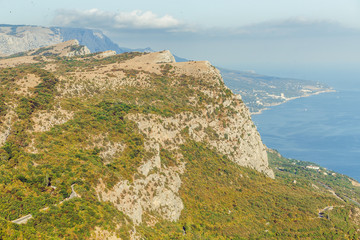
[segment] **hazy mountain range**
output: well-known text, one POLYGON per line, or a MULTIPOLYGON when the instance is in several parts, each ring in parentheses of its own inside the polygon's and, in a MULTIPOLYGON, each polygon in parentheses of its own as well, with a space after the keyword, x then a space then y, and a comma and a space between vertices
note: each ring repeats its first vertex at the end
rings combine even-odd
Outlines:
POLYGON ((79 41, 80 44, 88 47, 91 52, 98 52, 110 50, 116 51, 118 53, 133 51, 152 51, 148 48, 144 49, 131 49, 123 47, 120 47, 100 31, 88 29, 80 28, 54 27, 29 26, 27 25, 12 25, 0 24, 0 55, 8 55, 33 49, 75 39, 79 41))

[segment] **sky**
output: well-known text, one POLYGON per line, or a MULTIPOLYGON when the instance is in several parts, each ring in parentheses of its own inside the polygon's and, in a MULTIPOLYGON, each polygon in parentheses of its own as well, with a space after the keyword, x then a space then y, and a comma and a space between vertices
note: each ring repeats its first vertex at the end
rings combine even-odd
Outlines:
POLYGON ((321 72, 329 72, 321 77, 323 78, 335 76, 330 72, 338 69, 346 73, 355 72, 349 76, 355 79, 359 76, 360 57, 360 0, 221 0, 181 0, 154 1, 144 0, 104 0, 100 1, 90 0, 60 0, 0 0, 0 24, 21 24, 47 26, 81 27, 101 30, 121 47, 140 48, 150 47, 155 50, 169 49, 178 56, 195 60, 208 60, 215 65, 240 70, 254 70, 261 73, 309 78, 319 77, 321 72))

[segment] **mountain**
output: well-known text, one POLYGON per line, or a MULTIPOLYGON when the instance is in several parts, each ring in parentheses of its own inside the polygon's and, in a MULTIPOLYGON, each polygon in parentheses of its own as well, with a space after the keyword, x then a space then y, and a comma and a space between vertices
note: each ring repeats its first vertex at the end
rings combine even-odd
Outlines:
MULTIPOLYGON (((36 48, 42 47, 74 39, 78 40, 81 45, 87 46, 92 53, 106 51, 110 50, 119 53, 139 51, 140 52, 152 52, 152 48, 138 49, 132 49, 118 46, 100 31, 80 28, 48 27, 20 25, 6 25, 2 24, 0 27, 0 57, 30 50, 36 48)), ((267 76, 248 72, 244 72, 219 68, 226 85, 236 93, 241 94, 243 100, 250 110, 251 113, 258 113, 271 106, 280 104, 292 99, 330 91, 334 91, 330 87, 318 82, 267 76)), ((176 62, 187 62, 187 59, 175 56, 176 62)))
POLYGON ((117 55, 112 52, 86 54, 86 48, 78 45, 76 40, 41 48, 0 60, 0 239, 295 239, 332 239, 336 238, 357 239, 359 235, 360 210, 357 205, 359 189, 347 178, 319 168, 320 172, 294 161, 284 159, 275 152, 267 151, 241 97, 232 93, 225 85, 218 70, 207 61, 177 62, 169 51, 150 53, 126 53, 117 55))
POLYGON ((66 41, 75 39, 79 41, 80 44, 88 47, 91 52, 101 52, 111 50, 121 53, 133 51, 153 51, 149 48, 141 49, 132 49, 120 47, 109 39, 106 35, 104 35, 101 31, 81 28, 53 27, 32 26, 26 25, 14 25, 0 24, 0 56, 9 55, 30 50, 33 49, 55 44, 66 41))
POLYGON ((220 71, 225 83, 233 92, 241 95, 244 101, 252 113, 258 113, 272 106, 278 105, 297 98, 306 97, 317 94, 334 91, 331 87, 319 82, 288 78, 284 78, 262 75, 250 72, 238 71, 219 68, 220 71))

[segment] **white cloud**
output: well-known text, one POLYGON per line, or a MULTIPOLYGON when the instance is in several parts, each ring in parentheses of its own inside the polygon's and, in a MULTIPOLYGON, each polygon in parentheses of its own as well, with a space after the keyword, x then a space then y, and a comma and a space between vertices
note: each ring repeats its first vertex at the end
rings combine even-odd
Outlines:
POLYGON ((55 25, 75 27, 99 28, 108 30, 115 29, 121 29, 142 30, 146 29, 155 30, 180 31, 185 26, 180 21, 169 15, 165 15, 160 17, 151 11, 144 11, 137 10, 130 12, 122 12, 116 13, 94 9, 80 11, 78 10, 58 10, 53 22, 55 25))

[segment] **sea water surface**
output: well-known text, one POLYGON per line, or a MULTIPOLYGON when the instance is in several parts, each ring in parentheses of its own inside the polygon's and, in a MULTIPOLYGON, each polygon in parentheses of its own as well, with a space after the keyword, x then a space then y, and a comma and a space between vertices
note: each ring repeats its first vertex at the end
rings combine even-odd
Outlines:
POLYGON ((264 143, 269 147, 278 150, 284 157, 313 162, 332 170, 349 176, 360 182, 360 89, 343 89, 336 92, 320 94, 305 98, 301 98, 293 100, 281 105, 272 107, 268 110, 264 111, 260 114, 251 116, 257 126, 264 143))

